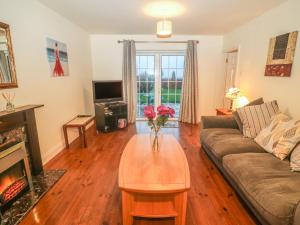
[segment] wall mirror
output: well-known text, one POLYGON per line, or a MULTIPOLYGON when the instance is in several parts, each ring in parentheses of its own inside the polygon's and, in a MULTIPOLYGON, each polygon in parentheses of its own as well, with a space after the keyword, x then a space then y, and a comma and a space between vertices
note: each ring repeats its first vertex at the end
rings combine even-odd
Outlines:
POLYGON ((14 59, 12 44, 11 40, 10 31, 9 25, 4 23, 0 22, 0 89, 9 88, 13 88, 18 86, 17 83, 16 73, 14 59))

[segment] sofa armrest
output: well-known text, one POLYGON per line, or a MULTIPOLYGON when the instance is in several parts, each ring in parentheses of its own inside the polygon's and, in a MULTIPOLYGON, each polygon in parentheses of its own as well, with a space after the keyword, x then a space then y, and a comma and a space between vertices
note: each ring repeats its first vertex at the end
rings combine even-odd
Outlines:
POLYGON ((225 128, 238 129, 238 126, 233 116, 202 116, 201 119, 201 129, 214 128, 225 128))

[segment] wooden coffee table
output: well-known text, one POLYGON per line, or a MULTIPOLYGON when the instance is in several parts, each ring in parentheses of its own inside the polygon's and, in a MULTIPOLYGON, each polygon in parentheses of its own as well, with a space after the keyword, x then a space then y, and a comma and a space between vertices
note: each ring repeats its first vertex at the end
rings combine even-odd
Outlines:
POLYGON ((133 221, 133 217, 154 218, 162 218, 175 217, 175 225, 185 225, 187 199, 187 192, 190 187, 190 175, 187 160, 184 152, 174 136, 170 135, 163 135, 160 140, 160 150, 155 152, 151 149, 150 134, 140 134, 132 137, 125 148, 121 158, 119 169, 119 185, 122 195, 122 203, 123 225, 132 225, 133 221))

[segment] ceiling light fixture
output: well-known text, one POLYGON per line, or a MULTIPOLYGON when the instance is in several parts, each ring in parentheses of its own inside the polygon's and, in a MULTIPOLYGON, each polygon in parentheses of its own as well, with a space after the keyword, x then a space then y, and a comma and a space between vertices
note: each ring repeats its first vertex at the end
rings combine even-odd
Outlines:
POLYGON ((164 38, 171 37, 172 33, 172 21, 168 18, 170 18, 181 15, 185 10, 185 9, 179 2, 167 0, 162 0, 158 1, 155 1, 150 3, 145 6, 144 11, 147 15, 160 19, 157 23, 157 31, 156 33, 158 38, 164 38))
POLYGON ((157 22, 157 37, 162 38, 166 38, 171 37, 172 33, 172 21, 164 19, 157 22))

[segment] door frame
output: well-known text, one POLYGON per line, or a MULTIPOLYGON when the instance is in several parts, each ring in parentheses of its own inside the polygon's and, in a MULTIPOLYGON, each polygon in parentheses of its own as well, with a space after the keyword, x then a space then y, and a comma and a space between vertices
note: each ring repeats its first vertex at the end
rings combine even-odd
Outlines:
MULTIPOLYGON (((161 104, 161 88, 158 87, 161 87, 161 56, 166 55, 166 56, 173 55, 184 55, 185 57, 185 49, 181 49, 183 50, 136 50, 136 55, 154 55, 154 78, 155 76, 154 93, 155 97, 154 98, 154 106, 155 108, 159 105, 161 104)), ((138 118, 137 116, 136 120, 146 120, 146 118, 138 118)), ((169 118, 169 120, 178 120, 178 118, 169 118)))
POLYGON ((232 53, 236 53, 236 59, 235 68, 234 81, 231 81, 233 85, 233 87, 236 87, 236 83, 239 72, 239 66, 240 50, 240 46, 239 46, 235 48, 232 48, 223 52, 224 54, 225 59, 224 68, 224 92, 223 107, 226 107, 226 100, 225 95, 227 90, 226 89, 226 85, 228 74, 227 75, 228 59, 228 54, 232 53))

